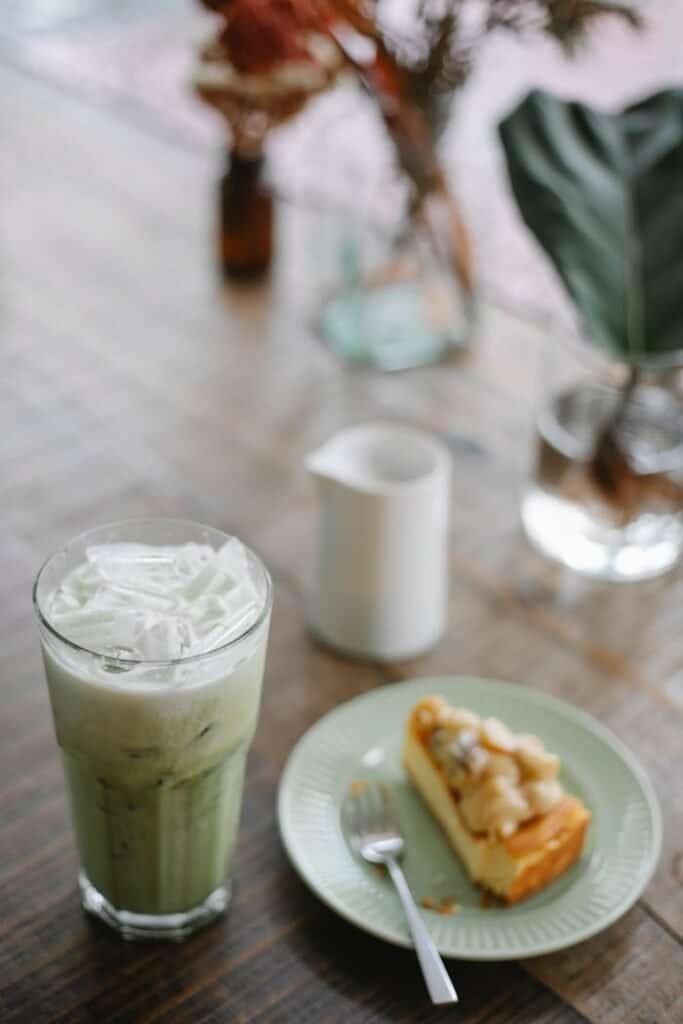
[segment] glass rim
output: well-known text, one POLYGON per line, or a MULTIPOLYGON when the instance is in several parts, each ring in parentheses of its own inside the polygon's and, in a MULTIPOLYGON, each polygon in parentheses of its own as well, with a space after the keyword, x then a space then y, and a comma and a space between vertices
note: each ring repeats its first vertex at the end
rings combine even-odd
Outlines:
MULTIPOLYGON (((634 369, 655 375, 678 371, 683 368, 683 342, 679 349, 634 353, 618 352, 594 340, 580 323, 573 331, 569 326, 558 324, 542 327, 546 332, 546 342, 550 342, 551 347, 560 345, 569 355, 575 354, 580 363, 584 364, 589 372, 599 372, 600 368, 621 368, 625 370, 634 369)), ((549 309, 539 309, 541 316, 547 317, 549 309)))
POLYGON ((36 574, 32 589, 32 605, 40 626, 60 642, 81 655, 99 659, 106 659, 109 663, 123 666, 129 669, 142 666, 153 669, 169 668, 196 663, 210 659, 233 648, 257 632, 269 616, 272 606, 273 586, 271 576, 261 558, 247 545, 239 541, 256 562, 263 576, 266 587, 263 604, 255 620, 238 636, 210 650, 173 659, 157 659, 123 658, 93 650, 66 637, 52 624, 44 613, 38 598, 38 587, 44 572, 55 558, 77 541, 84 540, 91 534, 127 525, 162 523, 210 530, 223 535, 227 539, 239 539, 233 534, 194 520, 169 517, 148 517, 144 516, 112 521, 86 530, 78 534, 45 559, 36 574))

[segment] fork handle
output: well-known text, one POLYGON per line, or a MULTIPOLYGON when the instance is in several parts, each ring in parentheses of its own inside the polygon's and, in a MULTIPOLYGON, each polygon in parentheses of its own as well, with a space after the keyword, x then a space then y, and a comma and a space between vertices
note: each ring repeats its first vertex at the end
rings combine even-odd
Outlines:
POLYGON ((401 868, 396 860, 391 858, 386 861, 388 869, 401 901, 414 942, 415 948, 429 994, 434 1004, 458 1003, 458 997, 441 958, 417 908, 401 868))

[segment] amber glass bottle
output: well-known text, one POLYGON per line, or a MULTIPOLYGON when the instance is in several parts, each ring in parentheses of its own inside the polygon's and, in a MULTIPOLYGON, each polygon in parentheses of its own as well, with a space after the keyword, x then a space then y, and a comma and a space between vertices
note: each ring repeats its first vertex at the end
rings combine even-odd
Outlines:
POLYGON ((228 279, 241 278, 256 278, 265 274, 270 266, 273 247, 273 195, 263 177, 264 159, 261 154, 245 156, 233 150, 228 152, 226 169, 219 186, 219 220, 218 257, 223 276, 228 279))

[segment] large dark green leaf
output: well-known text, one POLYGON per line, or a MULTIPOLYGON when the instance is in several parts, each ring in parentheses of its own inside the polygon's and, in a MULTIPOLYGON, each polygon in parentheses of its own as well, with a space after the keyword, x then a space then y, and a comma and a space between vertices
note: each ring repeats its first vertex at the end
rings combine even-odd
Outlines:
POLYGON ((603 113, 577 103, 568 103, 541 91, 532 92, 499 126, 513 191, 525 222, 547 252, 577 308, 587 338, 630 363, 667 363, 683 357, 683 90, 667 90, 643 100, 617 114, 603 113))

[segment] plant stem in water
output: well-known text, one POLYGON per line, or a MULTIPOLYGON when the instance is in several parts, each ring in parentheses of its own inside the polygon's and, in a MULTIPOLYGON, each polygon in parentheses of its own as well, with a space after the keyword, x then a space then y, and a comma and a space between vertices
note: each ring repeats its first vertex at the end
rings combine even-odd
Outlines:
POLYGON ((623 505, 625 513, 630 503, 634 472, 623 449, 619 436, 620 430, 628 413, 633 396, 640 382, 641 372, 639 366, 631 366, 614 409, 598 433, 591 462, 591 476, 605 498, 616 505, 623 505))

